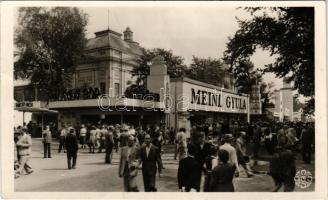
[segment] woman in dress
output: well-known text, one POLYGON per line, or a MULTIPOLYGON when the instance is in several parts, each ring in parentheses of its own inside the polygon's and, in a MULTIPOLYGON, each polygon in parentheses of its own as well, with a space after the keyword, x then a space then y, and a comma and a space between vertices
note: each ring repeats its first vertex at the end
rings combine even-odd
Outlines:
POLYGON ((97 134, 96 127, 94 126, 92 126, 90 131, 89 146, 89 153, 95 153, 95 149, 97 142, 97 134))

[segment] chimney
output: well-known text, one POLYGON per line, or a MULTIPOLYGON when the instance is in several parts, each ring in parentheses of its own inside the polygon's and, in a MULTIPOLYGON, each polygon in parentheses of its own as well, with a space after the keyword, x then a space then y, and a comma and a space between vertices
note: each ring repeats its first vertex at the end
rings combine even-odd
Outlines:
POLYGON ((133 41, 133 33, 128 26, 124 32, 123 31, 124 35, 124 40, 127 41, 133 41))

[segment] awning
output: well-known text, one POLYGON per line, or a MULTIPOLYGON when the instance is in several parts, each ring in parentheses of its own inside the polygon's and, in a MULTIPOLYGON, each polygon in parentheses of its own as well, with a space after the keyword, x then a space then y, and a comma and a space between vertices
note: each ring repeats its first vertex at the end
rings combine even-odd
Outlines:
POLYGON ((23 112, 30 112, 37 113, 52 114, 58 114, 58 111, 56 110, 52 110, 45 108, 29 107, 18 107, 16 108, 15 109, 15 110, 23 112))

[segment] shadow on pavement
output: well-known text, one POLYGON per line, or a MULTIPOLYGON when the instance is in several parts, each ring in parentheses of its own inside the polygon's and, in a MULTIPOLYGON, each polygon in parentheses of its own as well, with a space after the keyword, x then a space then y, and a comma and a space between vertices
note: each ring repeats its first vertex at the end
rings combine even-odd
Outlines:
POLYGON ((67 168, 49 168, 47 169, 41 169, 44 170, 65 170, 65 171, 69 169, 67 168))

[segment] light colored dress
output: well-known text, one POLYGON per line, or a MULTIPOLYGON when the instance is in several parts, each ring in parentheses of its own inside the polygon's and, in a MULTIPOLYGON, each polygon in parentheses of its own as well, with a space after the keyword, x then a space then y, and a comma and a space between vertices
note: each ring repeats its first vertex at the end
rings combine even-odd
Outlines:
POLYGON ((97 131, 95 130, 91 130, 90 133, 90 144, 94 146, 96 145, 97 141, 97 131))

